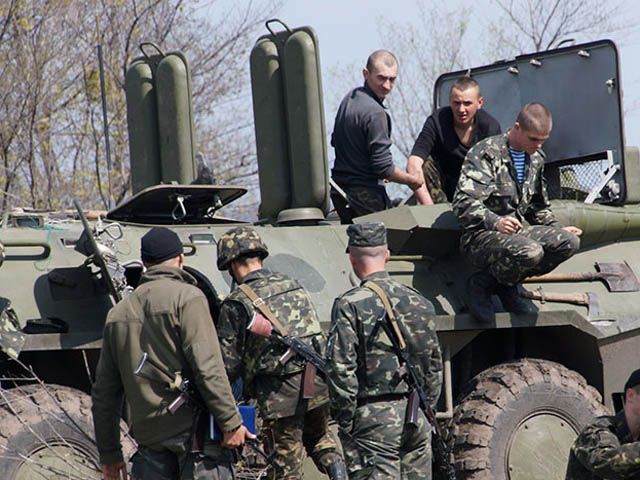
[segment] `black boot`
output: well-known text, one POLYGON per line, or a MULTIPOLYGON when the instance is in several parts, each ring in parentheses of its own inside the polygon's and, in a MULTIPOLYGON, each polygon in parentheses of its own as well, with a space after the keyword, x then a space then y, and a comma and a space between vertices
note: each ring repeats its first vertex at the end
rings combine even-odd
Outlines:
POLYGON ((328 476, 330 480, 347 480, 347 474, 345 464, 341 461, 332 463, 325 467, 325 472, 328 476))
POLYGON ((471 275, 468 280, 468 297, 467 306, 469 311, 479 323, 486 324, 491 324, 495 323, 495 314, 491 297, 495 292, 497 285, 497 280, 489 273, 485 271, 481 271, 471 275))
POLYGON ((531 304, 520 297, 518 286, 511 286, 502 284, 498 284, 497 287, 496 292, 505 310, 509 312, 521 314, 530 313, 535 311, 535 308, 531 304))

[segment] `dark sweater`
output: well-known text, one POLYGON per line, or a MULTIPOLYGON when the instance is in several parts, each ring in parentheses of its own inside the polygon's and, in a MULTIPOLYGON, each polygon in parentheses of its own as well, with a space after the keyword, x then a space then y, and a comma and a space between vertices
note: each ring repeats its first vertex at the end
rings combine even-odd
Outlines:
POLYGON ((380 184, 380 180, 389 176, 394 168, 390 148, 392 144, 390 137, 391 131, 391 121, 382 103, 370 89, 365 85, 349 92, 342 101, 337 112, 331 140, 331 144, 335 150, 335 161, 332 171, 332 177, 341 187, 358 186, 373 187, 380 184))
POLYGON ((501 127, 496 119, 482 109, 477 111, 475 118, 475 125, 471 146, 464 146, 455 132, 452 108, 448 106, 439 109, 427 118, 410 154, 426 160, 430 155, 442 173, 442 186, 448 200, 451 201, 460 175, 461 167, 469 148, 482 139, 501 133, 501 127))

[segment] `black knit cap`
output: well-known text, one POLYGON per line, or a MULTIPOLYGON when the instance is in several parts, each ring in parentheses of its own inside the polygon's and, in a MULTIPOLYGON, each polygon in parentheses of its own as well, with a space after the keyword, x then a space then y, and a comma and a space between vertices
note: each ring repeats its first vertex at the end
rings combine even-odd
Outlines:
POLYGON ((638 385, 640 385, 640 369, 638 369, 633 372, 632 373, 628 379, 625 385, 624 389, 625 393, 627 389, 632 388, 638 385))
POLYGON ((151 264, 156 264, 175 257, 183 253, 183 248, 182 243, 176 233, 164 227, 154 227, 145 234, 141 240, 141 258, 144 263, 151 264))

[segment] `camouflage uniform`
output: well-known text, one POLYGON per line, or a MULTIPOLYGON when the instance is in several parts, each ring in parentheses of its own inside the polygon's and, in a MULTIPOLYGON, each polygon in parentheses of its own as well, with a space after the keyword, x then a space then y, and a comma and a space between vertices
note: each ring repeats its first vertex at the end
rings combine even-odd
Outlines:
POLYGON ((597 418, 581 432, 571 449, 565 480, 627 479, 640 478, 640 442, 632 439, 625 416, 624 409, 614 416, 603 416, 597 418))
POLYGON ((349 186, 342 189, 347 195, 346 199, 332 187, 331 190, 331 199, 342 224, 352 223, 353 218, 384 210, 391 208, 392 203, 387 194, 384 186, 374 187, 349 186))
POLYGON ((424 161, 422 169, 425 180, 425 184, 428 190, 434 204, 445 203, 448 201, 442 181, 443 175, 438 165, 430 155, 424 161))
POLYGON ((579 237, 562 229, 550 210, 543 173, 544 157, 538 152, 530 156, 525 168, 525 177, 522 187, 518 184, 509 151, 508 132, 501 135, 490 137, 476 144, 467 154, 453 201, 453 210, 465 230, 460 241, 461 250, 478 269, 487 269, 501 284, 514 285, 531 274, 544 274, 554 269, 558 264, 572 256, 579 247, 579 237), (526 221, 532 226, 525 226, 518 234, 508 235, 496 231, 496 224, 499 219, 509 215, 522 222, 526 221))
POLYGON ((328 374, 332 413, 338 424, 350 479, 431 479, 430 427, 423 413, 419 411, 418 426, 404 425, 409 387, 399 374, 399 362, 391 343, 379 322, 385 321, 386 313, 383 303, 376 294, 364 285, 365 281, 372 281, 379 285, 389 297, 415 367, 422 376, 424 388, 432 405, 439 397, 442 380, 442 359, 433 321, 434 310, 432 304, 415 290, 394 281, 382 270, 362 279, 363 284, 338 297, 333 306, 331 327, 327 347, 328 374))
MULTIPOLYGON (((342 462, 336 439, 332 437, 329 430, 328 393, 326 385, 318 375, 315 379, 313 398, 306 400, 302 398, 301 386, 305 364, 300 357, 295 356, 283 366, 278 360, 287 351, 287 347, 276 341, 253 334, 247 329, 256 311, 252 301, 237 287, 230 293, 221 306, 218 333, 228 375, 232 382, 239 376, 243 376, 246 393, 257 401, 266 432, 265 445, 267 451, 276 451, 274 460, 283 470, 277 478, 288 479, 299 479, 302 475, 301 468, 305 450, 320 470, 325 471, 330 464, 342 462)), ((323 343, 324 339, 315 310, 302 286, 295 280, 283 274, 261 269, 249 273, 241 281, 249 286, 265 303, 268 308, 285 327, 290 335, 300 338, 311 344, 314 337, 323 343)), ((228 268, 229 258, 225 251, 240 249, 257 252, 266 248, 254 231, 246 227, 239 227, 228 232, 220 238, 218 264, 222 269, 228 268)), ((276 478, 276 473, 272 468, 269 473, 269 478, 276 478)))

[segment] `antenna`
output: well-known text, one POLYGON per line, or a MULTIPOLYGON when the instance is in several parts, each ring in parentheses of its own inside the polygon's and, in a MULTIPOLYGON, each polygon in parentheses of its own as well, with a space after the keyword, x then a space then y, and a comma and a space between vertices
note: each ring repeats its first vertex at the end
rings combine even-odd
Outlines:
POLYGON ((99 66, 100 85, 102 106, 103 124, 105 143, 107 168, 108 186, 108 206, 109 210, 113 208, 112 186, 111 171, 110 139, 109 134, 107 108, 104 74, 104 69, 101 43, 98 43, 97 47, 99 66))

